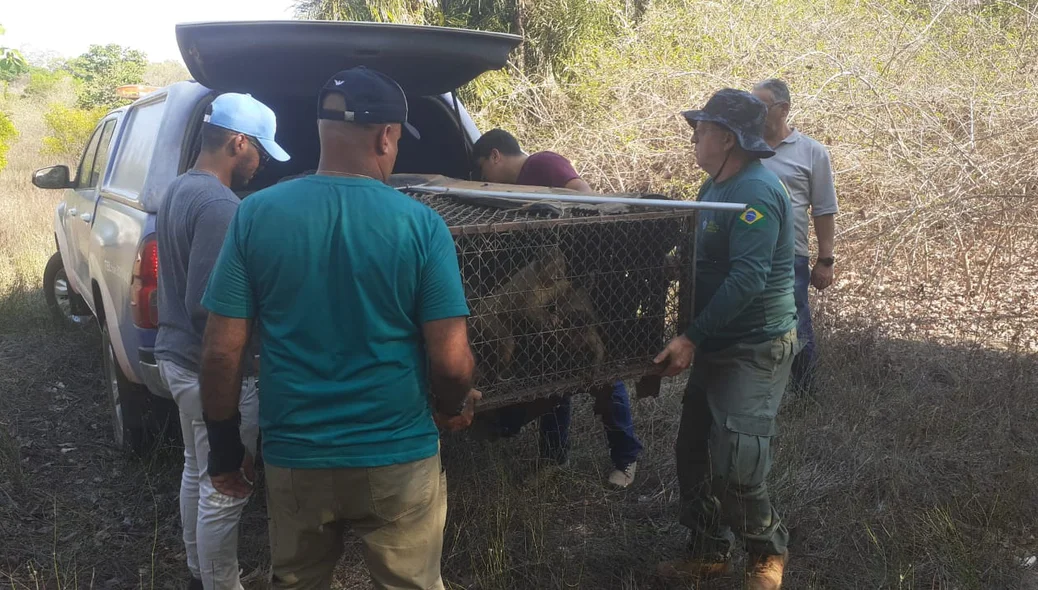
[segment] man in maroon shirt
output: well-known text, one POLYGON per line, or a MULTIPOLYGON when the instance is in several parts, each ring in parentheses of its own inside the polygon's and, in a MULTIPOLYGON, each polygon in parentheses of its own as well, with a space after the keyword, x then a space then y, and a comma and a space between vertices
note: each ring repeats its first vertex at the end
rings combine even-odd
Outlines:
MULTIPOLYGON (((473 157, 484 181, 495 183, 570 189, 586 193, 592 192, 591 188, 579 175, 568 160, 559 154, 546 151, 527 155, 521 148, 515 137, 502 129, 495 129, 483 135, 473 147, 473 157)), ((604 425, 614 469, 608 477, 608 482, 619 488, 627 488, 633 481, 642 446, 635 434, 628 393, 623 381, 618 381, 604 391, 594 393, 597 402, 609 402, 595 404, 604 425)), ((564 396, 554 408, 540 417, 540 451, 542 458, 560 464, 567 463, 569 446, 568 435, 572 409, 570 396, 564 396)), ((496 428, 503 437, 516 434, 526 422, 536 417, 540 404, 533 403, 492 413, 496 428)))
POLYGON ((516 138, 506 131, 499 129, 494 129, 483 135, 474 146, 474 156, 484 181, 501 184, 513 184, 554 188, 565 188, 587 193, 593 192, 590 187, 577 173, 569 161, 561 155, 548 151, 539 152, 529 155, 522 151, 516 138))

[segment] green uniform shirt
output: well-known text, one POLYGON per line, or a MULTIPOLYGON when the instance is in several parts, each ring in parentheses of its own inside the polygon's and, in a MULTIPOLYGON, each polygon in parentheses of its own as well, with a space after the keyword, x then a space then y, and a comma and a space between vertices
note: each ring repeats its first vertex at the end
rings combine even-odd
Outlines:
POLYGON ((238 318, 257 318, 261 332, 260 417, 265 462, 284 468, 376 467, 411 462, 437 454, 438 435, 428 403, 427 359, 422 340, 422 323, 468 315, 454 243, 444 220, 429 208, 382 183, 371 179, 312 176, 272 186, 245 199, 232 220, 202 303, 215 314, 238 318))
POLYGON ((778 177, 755 160, 733 177, 718 184, 709 179, 701 188, 698 201, 746 203, 749 207, 743 212, 701 211, 698 231, 695 285, 695 315, 686 335, 703 351, 719 350, 736 343, 762 342, 779 337, 797 326, 794 298, 794 230, 790 199, 778 177))

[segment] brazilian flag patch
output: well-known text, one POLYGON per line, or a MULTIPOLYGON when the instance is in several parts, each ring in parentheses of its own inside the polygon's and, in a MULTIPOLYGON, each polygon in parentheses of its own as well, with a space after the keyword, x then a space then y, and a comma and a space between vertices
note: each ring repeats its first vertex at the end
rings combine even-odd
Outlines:
POLYGON ((748 208, 740 215, 739 219, 748 225, 752 225, 757 222, 764 219, 764 215, 757 210, 753 208, 748 208))

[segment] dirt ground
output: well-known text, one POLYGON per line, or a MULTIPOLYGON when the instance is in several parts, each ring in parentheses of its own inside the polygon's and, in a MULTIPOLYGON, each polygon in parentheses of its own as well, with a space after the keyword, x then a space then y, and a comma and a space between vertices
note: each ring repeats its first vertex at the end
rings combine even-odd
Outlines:
MULTIPOLYGON (((973 350, 946 349, 939 355, 921 345, 860 335, 832 338, 827 347, 830 368, 842 365, 841 392, 831 399, 788 401, 782 415, 783 439, 771 485, 793 536, 788 588, 1034 588, 1034 569, 1021 568, 1016 561, 1038 552, 1034 454, 1038 363, 1034 358, 973 350), (983 380, 970 367, 993 372, 983 380), (1011 407, 1016 400, 1030 402, 1027 407, 1011 407)), ((165 449, 142 461, 112 448, 96 329, 52 330, 0 336, 0 440, 3 458, 0 486, 0 580, 15 588, 179 588, 186 577, 178 520, 179 455, 176 449, 165 449)), ((609 464, 605 441, 587 402, 577 406, 573 462, 565 471, 537 471, 535 433, 529 427, 518 439, 480 444, 460 435, 444 442, 451 500, 442 566, 449 589, 564 588, 673 589, 652 574, 657 561, 679 553, 685 534, 675 522, 676 483, 671 455, 681 383, 672 383, 663 396, 635 403, 636 424, 646 447, 636 484, 626 492, 610 492, 601 484, 609 464)), ((240 555, 250 588, 261 588, 268 561, 263 492, 261 488, 245 512, 240 555)), ((357 542, 349 541, 335 588, 368 588, 357 542)), ((738 588, 738 574, 703 588, 738 588)))
MULTIPOLYGON (((4 365, 2 418, 5 434, 4 484, 0 494, 0 575, 8 576, 13 587, 178 588, 185 576, 183 547, 180 543, 177 500, 180 460, 177 449, 165 449, 142 461, 117 450, 110 444, 110 424, 101 371, 97 330, 90 328, 71 332, 47 331, 30 338, 25 334, 0 338, 0 360, 4 365)), ((519 578, 500 586, 494 579, 510 580, 507 551, 517 535, 539 546, 527 549, 565 577, 598 579, 611 560, 605 553, 594 563, 582 562, 579 555, 587 545, 635 547, 667 539, 676 550, 681 542, 659 500, 666 492, 648 462, 635 492, 609 493, 600 485, 607 466, 604 441, 581 428, 577 465, 572 472, 548 473, 547 480, 533 480, 534 440, 529 435, 514 443, 476 444, 459 437, 448 441, 444 451, 453 499, 463 496, 500 521, 473 524, 458 516, 469 508, 453 500, 444 559, 447 580, 452 587, 514 587, 519 578), (522 512, 541 516, 525 524, 530 530, 509 530, 516 501, 528 502, 522 512), (472 553, 468 545, 489 528, 482 555, 472 553), (515 485, 524 488, 524 498, 494 499, 501 494, 512 495, 515 485), (560 522, 551 513, 576 510, 560 522), (463 491, 469 486, 482 491, 478 498, 463 491)), ((248 579, 262 578, 267 564, 266 524, 262 488, 244 513, 240 563, 248 579)), ((349 543, 338 580, 341 588, 368 586, 356 541, 349 543)), ((653 570, 652 559, 628 560, 631 573, 616 572, 618 584, 636 569, 653 570)), ((586 408, 578 425, 591 419, 586 408)))

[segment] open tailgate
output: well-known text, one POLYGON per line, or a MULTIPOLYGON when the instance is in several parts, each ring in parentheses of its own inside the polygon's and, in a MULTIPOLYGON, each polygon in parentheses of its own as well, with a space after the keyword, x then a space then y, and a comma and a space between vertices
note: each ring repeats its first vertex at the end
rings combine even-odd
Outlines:
POLYGON ((522 40, 516 35, 449 28, 371 23, 316 21, 257 21, 253 22, 219 22, 179 24, 176 28, 178 44, 188 69, 196 81, 214 90, 282 94, 310 95, 315 93, 329 77, 340 70, 361 65, 376 69, 392 77, 411 95, 436 95, 452 91, 487 71, 504 67, 510 53, 522 40))

